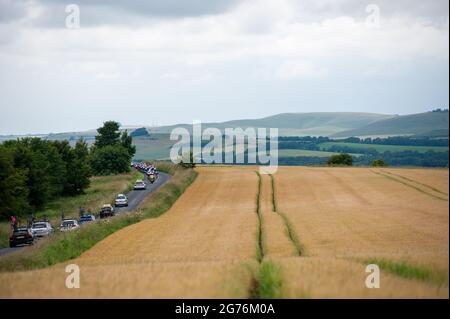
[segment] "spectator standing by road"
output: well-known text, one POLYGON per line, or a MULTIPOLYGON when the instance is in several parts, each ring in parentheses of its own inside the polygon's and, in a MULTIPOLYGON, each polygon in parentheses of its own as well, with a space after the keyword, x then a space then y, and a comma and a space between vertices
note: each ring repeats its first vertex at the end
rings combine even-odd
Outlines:
POLYGON ((11 227, 14 232, 17 228, 17 218, 14 214, 12 217, 11 215, 11 227))

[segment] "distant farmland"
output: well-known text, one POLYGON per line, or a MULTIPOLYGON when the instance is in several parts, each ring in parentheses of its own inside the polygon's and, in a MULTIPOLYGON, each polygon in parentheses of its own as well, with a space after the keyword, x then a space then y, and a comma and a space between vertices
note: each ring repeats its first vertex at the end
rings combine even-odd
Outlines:
POLYGON ((416 151, 420 153, 424 153, 430 150, 437 152, 445 152, 449 150, 449 147, 433 146, 407 146, 389 145, 367 144, 354 143, 340 142, 326 142, 320 144, 320 148, 325 151, 329 149, 333 146, 348 147, 354 149, 361 149, 365 150, 369 149, 373 149, 381 153, 389 151, 391 152, 410 151, 416 151))

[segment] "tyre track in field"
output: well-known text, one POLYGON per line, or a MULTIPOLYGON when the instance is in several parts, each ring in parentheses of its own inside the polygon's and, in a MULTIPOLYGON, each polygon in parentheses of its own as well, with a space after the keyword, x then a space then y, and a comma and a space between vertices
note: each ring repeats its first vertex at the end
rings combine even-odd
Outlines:
MULTIPOLYGON (((450 199, 441 197, 441 196, 424 189, 419 186, 413 184, 411 179, 407 179, 411 181, 409 181, 401 180, 400 177, 396 178, 397 175, 384 172, 379 172, 372 170, 370 171, 375 174, 404 185, 413 189, 414 189, 419 192, 427 195, 433 198, 444 201, 450 201, 448 200, 450 199)), ((421 183, 416 183, 419 184, 421 183)))
POLYGON ((272 209, 273 213, 277 214, 283 221, 286 231, 288 235, 289 239, 293 245, 295 247, 297 256, 304 256, 305 254, 304 248, 301 243, 300 243, 297 235, 293 229, 290 222, 286 215, 279 211, 277 207, 276 193, 275 186, 275 180, 273 175, 269 174, 271 180, 272 198, 272 209))
POLYGON ((429 185, 415 180, 404 176, 402 175, 387 171, 381 170, 381 172, 395 176, 410 182, 413 183, 423 186, 431 190, 440 194, 448 197, 449 195, 448 193, 440 191, 440 190, 434 187, 429 185))

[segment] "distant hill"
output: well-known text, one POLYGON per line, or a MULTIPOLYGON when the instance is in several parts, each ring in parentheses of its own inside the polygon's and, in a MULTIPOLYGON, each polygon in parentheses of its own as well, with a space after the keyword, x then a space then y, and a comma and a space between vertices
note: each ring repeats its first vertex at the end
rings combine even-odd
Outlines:
POLYGON ((448 136, 449 132, 449 115, 448 111, 441 111, 439 112, 429 112, 409 115, 399 116, 374 122, 365 126, 358 128, 344 131, 333 134, 330 136, 338 138, 343 137, 375 136, 398 135, 440 136, 448 136))
MULTIPOLYGON (((315 113, 283 113, 259 119, 249 119, 237 120, 215 123, 202 123, 202 128, 215 127, 220 129, 240 127, 244 129, 248 127, 265 128, 279 128, 279 136, 303 136, 307 135, 320 136, 318 135, 327 136, 339 132, 362 127, 381 120, 390 119, 392 115, 369 113, 347 112, 320 112, 315 113)), ((189 130, 192 130, 192 124, 178 124, 180 125, 164 126, 151 128, 151 133, 170 133, 176 127, 183 127, 189 130)))

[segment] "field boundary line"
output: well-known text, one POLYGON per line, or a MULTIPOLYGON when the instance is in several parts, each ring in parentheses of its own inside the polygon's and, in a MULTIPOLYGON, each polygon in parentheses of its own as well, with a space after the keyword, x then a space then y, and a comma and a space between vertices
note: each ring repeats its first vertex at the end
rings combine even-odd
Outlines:
POLYGON ((387 174, 381 173, 383 172, 378 172, 371 170, 373 173, 384 177, 388 179, 399 183, 414 189, 419 192, 420 192, 429 196, 443 201, 447 201, 448 202, 449 200, 436 195, 431 193, 424 190, 419 187, 413 185, 409 183, 405 182, 387 174))
POLYGON ((269 174, 269 175, 271 179, 272 197, 272 209, 273 213, 277 214, 282 219, 286 229, 288 237, 294 246, 297 254, 299 256, 304 256, 305 254, 305 250, 303 246, 300 242, 297 235, 293 229, 289 220, 286 215, 279 211, 277 207, 275 183, 275 180, 272 174, 269 174))

